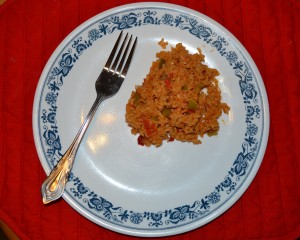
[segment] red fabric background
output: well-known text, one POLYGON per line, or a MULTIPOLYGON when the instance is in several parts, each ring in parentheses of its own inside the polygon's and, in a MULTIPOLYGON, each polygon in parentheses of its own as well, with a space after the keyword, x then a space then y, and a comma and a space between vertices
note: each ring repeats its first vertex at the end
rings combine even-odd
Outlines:
MULTIPOLYGON (((224 214, 212 222, 196 230, 183 234, 162 239, 186 240, 191 239, 273 239, 295 239, 300 236, 300 91, 300 0, 173 0, 168 2, 182 5, 191 8, 207 15, 221 24, 234 34, 247 49, 258 66, 265 83, 269 99, 271 120, 269 140, 264 160, 256 177, 246 192, 238 202, 224 214)), ((96 225, 82 217, 63 200, 51 205, 45 206, 41 202, 40 186, 45 177, 35 149, 31 124, 34 93, 41 73, 46 62, 59 43, 77 26, 91 17, 107 9, 134 1, 130 0, 66 0, 62 1, 56 0, 7 0, 0 8, 0 165, 0 216, 21 238, 34 240, 41 239, 131 239, 131 237, 112 232, 96 225)))

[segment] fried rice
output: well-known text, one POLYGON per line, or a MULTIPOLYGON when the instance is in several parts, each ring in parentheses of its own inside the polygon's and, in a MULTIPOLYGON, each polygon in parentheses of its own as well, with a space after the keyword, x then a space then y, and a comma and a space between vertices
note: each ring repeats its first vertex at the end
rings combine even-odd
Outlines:
MULTIPOLYGON (((161 51, 156 54, 157 59, 153 62, 149 72, 145 78, 141 86, 136 86, 126 106, 126 121, 131 128, 132 134, 139 135, 138 139, 138 144, 148 146, 154 145, 158 147, 162 144, 165 139, 167 142, 176 140, 184 142, 190 142, 194 144, 200 144, 201 140, 198 138, 203 138, 206 133, 209 136, 217 135, 220 128, 218 118, 224 113, 228 114, 230 107, 221 101, 221 94, 216 77, 220 73, 215 69, 213 69, 204 64, 205 58, 198 47, 198 53, 190 54, 186 48, 179 42, 175 47, 171 47, 170 51, 161 51)), ((158 43, 163 47, 167 46, 163 39, 158 43)))

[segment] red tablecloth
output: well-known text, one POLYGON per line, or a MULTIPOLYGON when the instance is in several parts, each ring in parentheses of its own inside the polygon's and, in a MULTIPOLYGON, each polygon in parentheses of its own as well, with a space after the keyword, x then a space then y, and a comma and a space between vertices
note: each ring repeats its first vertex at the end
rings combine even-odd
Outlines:
MULTIPOLYGON (((167 238, 168 239, 203 239, 295 239, 300 236, 300 27, 300 0, 171 0, 170 2, 188 7, 207 15, 224 26, 236 36, 251 54, 261 73, 268 93, 271 120, 269 140, 265 156, 258 174, 246 192, 237 203, 221 216, 207 225, 187 233, 167 238)), ((134 1, 122 0, 87 0, 83 1, 63 0, 17 0, 13 1, 7 0, 0 8, 0 166, 0 217, 20 238, 33 240, 38 239, 130 239, 131 237, 119 234, 100 227, 81 216, 63 200, 51 205, 44 206, 41 200, 40 185, 46 176, 39 161, 34 145, 32 129, 32 109, 35 90, 41 73, 46 62, 59 43, 77 26, 91 17, 107 9, 134 1)))

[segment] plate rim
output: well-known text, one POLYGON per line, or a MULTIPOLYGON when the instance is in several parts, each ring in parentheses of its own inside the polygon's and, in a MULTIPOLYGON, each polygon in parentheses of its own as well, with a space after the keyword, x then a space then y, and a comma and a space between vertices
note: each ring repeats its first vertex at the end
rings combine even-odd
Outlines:
POLYGON ((161 9, 174 10, 188 14, 204 20, 211 25, 215 26, 219 30, 230 38, 237 49, 245 56, 255 75, 259 84, 261 95, 262 107, 265 115, 263 124, 264 124, 262 136, 266 141, 261 140, 260 150, 257 155, 256 160, 259 160, 248 173, 250 173, 242 185, 244 190, 238 189, 233 197, 232 197, 220 207, 225 211, 215 211, 206 217, 206 221, 199 226, 198 221, 176 227, 169 230, 164 229, 160 231, 153 231, 147 232, 133 229, 123 228, 124 227, 119 228, 112 224, 101 220, 101 224, 99 224, 99 220, 87 213, 77 206, 78 203, 74 203, 69 194, 65 192, 62 197, 68 202, 68 204, 86 218, 97 224, 114 231, 125 234, 136 236, 156 237, 161 236, 168 236, 189 231, 202 226, 208 223, 228 210, 246 191, 256 175, 264 156, 268 140, 270 116, 269 111, 269 105, 266 91, 263 80, 257 67, 251 56, 245 48, 235 36, 230 31, 214 20, 200 12, 194 10, 181 5, 158 2, 140 2, 136 3, 127 4, 112 8, 102 12, 87 20, 70 32, 60 43, 53 52, 47 62, 39 79, 35 94, 32 115, 33 120, 32 120, 34 140, 39 159, 45 172, 48 176, 50 168, 46 162, 41 160, 45 157, 42 148, 42 144, 39 140, 38 120, 39 112, 39 103, 44 81, 56 57, 67 43, 77 35, 79 31, 92 24, 99 19, 122 11, 127 11, 131 9, 146 8, 156 7, 161 9))

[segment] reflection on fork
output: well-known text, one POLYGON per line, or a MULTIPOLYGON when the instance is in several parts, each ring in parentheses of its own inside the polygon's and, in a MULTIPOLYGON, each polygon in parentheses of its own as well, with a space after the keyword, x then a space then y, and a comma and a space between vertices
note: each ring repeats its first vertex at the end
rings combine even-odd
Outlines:
POLYGON ((119 46, 123 34, 122 30, 103 69, 95 83, 97 95, 96 99, 85 119, 72 143, 58 163, 51 172, 42 185, 41 190, 44 204, 49 203, 61 197, 64 191, 70 171, 71 171, 76 154, 81 141, 97 109, 101 102, 117 93, 121 86, 125 78, 131 62, 137 42, 137 38, 136 37, 132 45, 132 34, 128 41, 128 33, 127 33, 120 47, 119 46))

